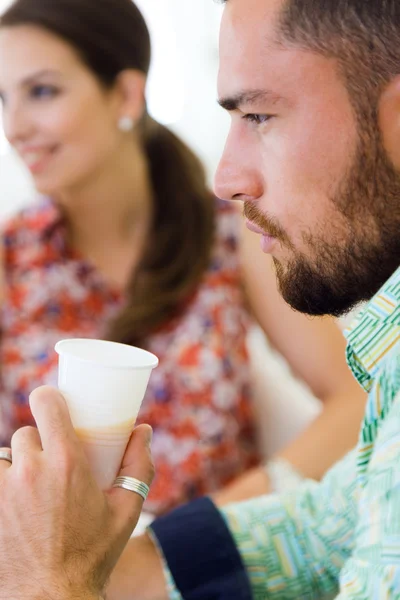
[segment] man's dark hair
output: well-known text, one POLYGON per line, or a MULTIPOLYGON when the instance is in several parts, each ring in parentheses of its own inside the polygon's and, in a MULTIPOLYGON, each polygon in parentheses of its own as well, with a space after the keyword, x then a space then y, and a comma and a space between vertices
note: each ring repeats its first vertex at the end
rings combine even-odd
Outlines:
MULTIPOLYGON (((279 38, 283 43, 300 47, 337 59, 358 115, 362 104, 367 108, 365 101, 373 103, 371 108, 376 109, 376 102, 384 86, 391 78, 400 73, 400 0, 285 0, 279 20, 277 33, 279 38)), ((221 0, 224 4, 229 0, 221 0)))

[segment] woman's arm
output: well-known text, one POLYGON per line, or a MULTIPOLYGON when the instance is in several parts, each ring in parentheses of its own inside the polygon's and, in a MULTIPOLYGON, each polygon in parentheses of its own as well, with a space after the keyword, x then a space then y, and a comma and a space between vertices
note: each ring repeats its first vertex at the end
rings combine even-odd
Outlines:
MULTIPOLYGON (((301 435, 279 452, 278 456, 284 458, 302 475, 309 478, 318 479, 356 443, 365 406, 366 395, 352 376, 345 359, 345 338, 333 318, 312 318, 293 311, 283 300, 278 291, 273 263, 270 257, 262 253, 259 244, 259 236, 245 229, 242 236, 241 254, 245 289, 251 311, 266 334, 272 346, 284 356, 295 374, 303 380, 323 403, 323 411, 301 435)), ((251 471, 217 494, 216 501, 223 504, 272 491, 265 467, 260 467, 251 471)))

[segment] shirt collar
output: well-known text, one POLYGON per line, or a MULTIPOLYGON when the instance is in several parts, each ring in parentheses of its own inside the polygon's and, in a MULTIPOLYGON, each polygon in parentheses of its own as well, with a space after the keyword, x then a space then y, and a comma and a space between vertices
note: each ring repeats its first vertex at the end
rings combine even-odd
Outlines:
POLYGON ((369 392, 386 356, 400 338, 400 266, 391 277, 360 313, 356 318, 351 327, 345 333, 348 341, 347 352, 347 361, 356 378, 365 390, 369 392))
POLYGON ((40 199, 40 201, 36 208, 37 209, 34 216, 37 219, 36 226, 40 234, 44 240, 51 239, 53 235, 64 223, 64 218, 61 211, 51 199, 45 197, 40 199))

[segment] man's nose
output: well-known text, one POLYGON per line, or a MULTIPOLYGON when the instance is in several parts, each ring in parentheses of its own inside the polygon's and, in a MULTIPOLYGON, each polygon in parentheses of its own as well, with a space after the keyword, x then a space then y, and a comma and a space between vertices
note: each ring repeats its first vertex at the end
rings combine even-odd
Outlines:
POLYGON ((226 200, 256 200, 262 196, 264 191, 263 179, 253 153, 250 147, 246 147, 240 139, 232 133, 230 133, 221 159, 215 176, 214 185, 214 191, 217 197, 226 200))

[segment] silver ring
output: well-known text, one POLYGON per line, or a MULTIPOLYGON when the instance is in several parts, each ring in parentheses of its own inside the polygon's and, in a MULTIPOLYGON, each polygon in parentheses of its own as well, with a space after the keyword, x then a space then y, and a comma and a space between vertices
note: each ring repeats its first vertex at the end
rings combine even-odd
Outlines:
POLYGON ((149 486, 145 483, 135 478, 126 476, 120 476, 115 479, 113 486, 115 488, 122 488, 129 491, 139 494, 145 501, 150 491, 149 486))
POLYGON ((12 464, 12 455, 11 450, 7 449, 1 449, 0 452, 0 460, 5 460, 12 464))

